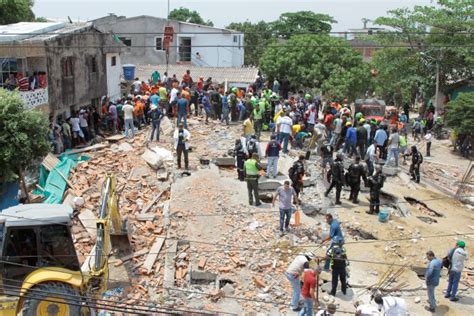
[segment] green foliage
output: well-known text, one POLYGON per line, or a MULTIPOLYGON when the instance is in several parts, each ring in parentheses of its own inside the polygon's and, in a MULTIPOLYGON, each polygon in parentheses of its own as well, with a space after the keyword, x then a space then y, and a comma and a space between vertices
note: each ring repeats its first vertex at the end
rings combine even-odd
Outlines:
POLYGON ((388 80, 379 80, 378 90, 383 90, 385 95, 398 95, 407 101, 410 90, 416 85, 422 87, 422 94, 426 99, 434 95, 436 75, 436 64, 439 64, 440 74, 440 90, 451 83, 463 79, 473 77, 474 61, 473 47, 474 43, 474 18, 474 6, 472 0, 439 0, 437 6, 416 6, 412 9, 399 9, 388 11, 388 16, 377 18, 374 23, 392 28, 398 33, 385 34, 379 34, 373 37, 377 41, 382 44, 397 45, 407 45, 412 49, 404 53, 396 49, 386 49, 379 55, 376 66, 380 73, 396 72, 390 76, 395 80, 401 80, 401 82, 387 85, 388 80))
POLYGON ((361 54, 350 47, 345 40, 325 35, 292 35, 287 41, 270 46, 264 53, 260 61, 261 68, 267 76, 280 78, 286 75, 291 83, 298 84, 302 87, 313 88, 321 88, 324 95, 339 98, 348 97, 352 100, 364 94, 370 83, 370 70, 368 65, 364 63, 361 54))
POLYGON ((277 20, 269 24, 273 32, 278 34, 279 37, 284 38, 289 38, 292 33, 329 33, 331 30, 331 24, 336 22, 332 17, 326 14, 316 13, 309 11, 301 11, 297 12, 290 12, 281 14, 278 20, 277 20))
POLYGON ((281 14, 278 20, 269 23, 262 21, 256 23, 252 23, 248 21, 239 23, 230 23, 226 28, 246 33, 244 36, 245 52, 244 61, 246 65, 259 65, 261 56, 269 44, 276 43, 277 39, 289 39, 293 33, 322 33, 326 34, 331 31, 331 24, 336 22, 330 15, 316 13, 309 11, 300 11, 298 12, 281 14))
POLYGON ((43 17, 36 17, 35 22, 48 22, 47 18, 43 17))
POLYGON ((23 102, 18 93, 0 89, 0 179, 8 181, 15 177, 21 168, 25 168, 34 160, 43 156, 49 151, 50 147, 47 139, 48 127, 48 122, 43 113, 36 111, 28 111, 24 109, 23 102))
POLYGON ((213 26, 213 22, 209 20, 208 21, 204 21, 204 20, 197 11, 192 11, 188 8, 180 7, 181 8, 174 9, 170 12, 169 17, 169 19, 185 22, 193 23, 202 25, 213 26))
POLYGON ((456 100, 452 101, 448 103, 447 111, 445 119, 448 126, 454 128, 461 133, 474 133, 474 95, 473 91, 468 93, 460 93, 456 100))
POLYGON ((248 21, 244 22, 238 23, 232 23, 225 28, 245 33, 244 34, 244 42, 245 48, 244 63, 247 65, 258 65, 258 62, 266 48, 269 43, 273 42, 273 36, 269 24, 263 21, 254 24, 248 21))
POLYGON ((30 21, 34 21, 35 17, 32 9, 34 2, 33 0, 0 0, 0 24, 2 25, 15 23, 25 21, 29 22, 30 21))

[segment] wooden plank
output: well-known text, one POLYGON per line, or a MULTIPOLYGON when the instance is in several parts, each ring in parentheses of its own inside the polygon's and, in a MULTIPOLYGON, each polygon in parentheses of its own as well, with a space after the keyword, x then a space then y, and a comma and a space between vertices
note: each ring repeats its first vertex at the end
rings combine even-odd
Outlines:
POLYGON ((48 153, 48 154, 44 159, 42 163, 42 164, 45 168, 47 171, 51 171, 60 161, 57 157, 50 153, 48 153))
POLYGON ((156 238, 153 245, 152 245, 143 265, 143 267, 146 271, 147 274, 151 274, 150 273, 158 255, 164 243, 165 239, 165 237, 156 237, 156 238))
POLYGON ((97 144, 83 148, 75 149, 65 152, 65 153, 69 155, 74 154, 91 151, 94 150, 98 150, 103 149, 109 147, 109 144, 97 144))
POLYGON ((173 287, 175 282, 175 260, 174 260, 177 250, 177 244, 178 244, 177 240, 171 240, 169 246, 167 242, 167 251, 165 261, 164 281, 163 283, 165 287, 173 287))
POLYGON ((142 210, 140 213, 143 214, 148 212, 151 208, 161 197, 166 191, 167 190, 160 192, 153 200, 151 203, 144 208, 142 210))
POLYGON ((121 134, 116 134, 118 135, 114 135, 109 137, 104 138, 108 141, 115 142, 116 142, 125 138, 125 136, 121 134))
POLYGON ((119 259, 123 262, 125 262, 134 258, 147 254, 149 252, 148 249, 143 249, 138 251, 133 253, 133 254, 125 256, 119 259))
POLYGON ((96 227, 95 229, 97 218, 94 213, 90 210, 88 209, 84 209, 78 216, 78 217, 82 224, 85 229, 86 229, 90 236, 92 238, 95 240, 97 236, 96 227))

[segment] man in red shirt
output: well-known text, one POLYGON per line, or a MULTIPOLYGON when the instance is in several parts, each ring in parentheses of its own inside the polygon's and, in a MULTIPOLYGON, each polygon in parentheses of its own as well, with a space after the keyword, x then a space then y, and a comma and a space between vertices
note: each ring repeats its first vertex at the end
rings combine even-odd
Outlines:
POLYGON ((315 292, 316 286, 318 281, 319 269, 311 269, 309 266, 309 262, 304 262, 303 284, 301 294, 304 299, 304 305, 303 309, 299 312, 299 316, 313 316, 313 305, 315 301, 317 304, 315 292))

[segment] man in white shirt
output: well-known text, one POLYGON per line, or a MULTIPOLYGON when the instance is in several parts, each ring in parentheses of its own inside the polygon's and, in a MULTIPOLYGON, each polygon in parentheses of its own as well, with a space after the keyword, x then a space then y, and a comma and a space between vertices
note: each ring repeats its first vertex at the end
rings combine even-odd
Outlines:
POLYGON ((368 176, 372 176, 372 175, 374 171, 374 165, 376 161, 377 157, 376 154, 377 142, 374 140, 367 150, 365 159, 367 164, 368 174, 368 176))
POLYGON ((69 121, 71 125, 71 127, 73 134, 72 133, 73 139, 73 146, 79 145, 78 144, 82 141, 84 141, 84 135, 80 127, 80 120, 77 114, 78 113, 74 113, 72 117, 71 117, 69 121))
POLYGON ((389 165, 391 159, 394 158, 395 160, 395 167, 398 167, 399 157, 399 149, 398 151, 399 145, 399 136, 398 132, 396 128, 393 128, 392 131, 391 135, 389 136, 388 145, 388 155, 385 164, 385 166, 389 165))
POLYGON ((129 131, 131 130, 132 139, 134 136, 134 123, 133 125, 134 119, 134 108, 130 103, 128 100, 122 108, 124 115, 125 135, 128 139, 129 135, 129 131))
POLYGON ((334 129, 332 133, 332 137, 331 137, 329 145, 335 147, 336 144, 339 138, 342 128, 342 120, 340 117, 340 113, 338 113, 337 112, 336 117, 333 121, 334 129))
POLYGON ((88 120, 88 113, 85 109, 81 109, 83 110, 80 110, 79 121, 80 128, 82 131, 82 132, 84 135, 85 140, 88 141, 90 140, 88 124, 87 118, 88 120))
POLYGON ((312 252, 308 252, 306 253, 297 255, 289 266, 284 274, 290 282, 293 290, 292 294, 292 298, 290 306, 293 311, 299 311, 299 305, 301 290, 301 285, 300 278, 304 270, 304 264, 316 258, 312 252))
POLYGON ((136 78, 135 79, 135 80, 132 85, 133 86, 133 90, 135 95, 140 94, 141 90, 142 83, 141 82, 138 77, 136 78))
POLYGON ((171 90, 170 95, 170 103, 173 115, 175 115, 177 112, 177 106, 179 90, 175 87, 174 86, 171 90))
POLYGON ((375 303, 379 304, 379 311, 383 312, 383 316, 407 316, 407 308, 405 300, 401 298, 397 297, 390 296, 382 297, 381 295, 377 295, 374 299, 375 303))
POLYGON ((277 123, 277 133, 279 138, 280 144, 283 142, 283 153, 288 153, 288 144, 289 138, 292 132, 292 128, 293 122, 291 118, 289 117, 287 112, 286 111, 283 115, 278 118, 277 123))
POLYGON ((430 156, 430 152, 432 140, 432 135, 431 130, 428 130, 426 135, 424 136, 426 143, 426 157, 428 157, 430 156))
POLYGON ((451 261, 451 265, 449 270, 448 289, 447 287, 445 298, 450 298, 450 301, 456 302, 460 299, 456 296, 458 288, 459 280, 460 282, 462 272, 464 268, 465 261, 468 259, 468 255, 465 249, 465 242, 460 240, 456 242, 456 247, 451 250, 448 255, 451 261))

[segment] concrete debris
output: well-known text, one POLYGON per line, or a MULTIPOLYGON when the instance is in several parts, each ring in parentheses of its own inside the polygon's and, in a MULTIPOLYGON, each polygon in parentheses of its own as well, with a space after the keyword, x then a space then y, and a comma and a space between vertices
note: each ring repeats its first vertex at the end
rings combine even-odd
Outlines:
POLYGON ((118 147, 119 150, 123 152, 128 152, 133 150, 133 148, 129 143, 125 142, 121 143, 118 147))

